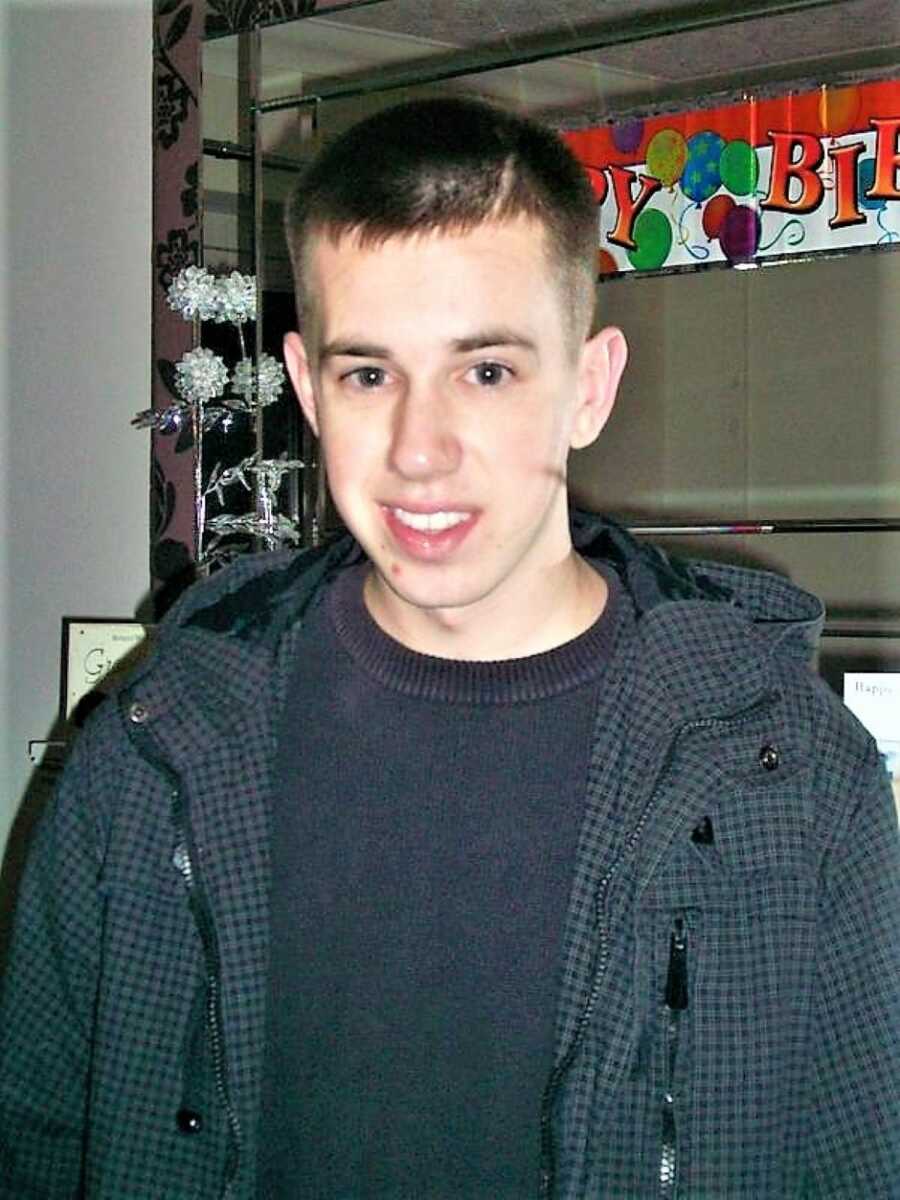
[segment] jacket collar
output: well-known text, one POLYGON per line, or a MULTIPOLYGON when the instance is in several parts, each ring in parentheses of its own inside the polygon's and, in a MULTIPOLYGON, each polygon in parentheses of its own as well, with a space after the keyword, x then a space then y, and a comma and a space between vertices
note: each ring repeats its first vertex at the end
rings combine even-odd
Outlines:
POLYGON ((260 706, 271 707, 277 665, 293 644, 309 606, 316 603, 336 571, 361 559, 362 553, 351 537, 345 537, 310 551, 265 553, 247 556, 185 592, 156 631, 151 652, 132 676, 120 702, 126 706, 137 703, 148 712, 156 729, 165 724, 168 742, 182 750, 179 726, 189 722, 193 741, 197 746, 231 734, 246 713, 260 706))

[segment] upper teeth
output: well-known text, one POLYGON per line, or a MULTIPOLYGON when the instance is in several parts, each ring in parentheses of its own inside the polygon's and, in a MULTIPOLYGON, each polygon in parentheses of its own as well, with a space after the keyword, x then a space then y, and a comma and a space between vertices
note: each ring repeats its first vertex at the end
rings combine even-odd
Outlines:
POLYGON ((441 511, 430 513, 414 513, 395 506, 393 510, 396 517, 405 524, 420 531, 441 531, 456 525, 467 519, 469 514, 463 512, 449 511, 441 511))

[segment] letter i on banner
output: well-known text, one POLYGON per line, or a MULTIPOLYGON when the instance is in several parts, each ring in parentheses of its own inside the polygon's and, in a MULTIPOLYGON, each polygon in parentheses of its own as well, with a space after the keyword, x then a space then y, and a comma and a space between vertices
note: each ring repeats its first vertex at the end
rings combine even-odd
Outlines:
POLYGON ((828 154, 834 163, 835 173, 835 211, 828 223, 831 229, 835 229, 865 223, 868 217, 858 207, 857 179, 858 175, 858 160, 865 147, 864 142, 855 142, 847 145, 829 147, 828 154))

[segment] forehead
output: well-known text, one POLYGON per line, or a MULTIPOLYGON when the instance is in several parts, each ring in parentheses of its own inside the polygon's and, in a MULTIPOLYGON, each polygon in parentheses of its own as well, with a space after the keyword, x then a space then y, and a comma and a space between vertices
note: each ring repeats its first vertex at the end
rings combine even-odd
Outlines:
POLYGON ((367 326, 406 323, 413 327, 438 318, 451 323, 488 318, 557 324, 562 315, 562 296, 543 226, 533 220, 523 217, 486 222, 463 232, 435 231, 368 240, 353 231, 334 238, 321 234, 310 240, 306 286, 320 332, 346 322, 366 321, 367 326))

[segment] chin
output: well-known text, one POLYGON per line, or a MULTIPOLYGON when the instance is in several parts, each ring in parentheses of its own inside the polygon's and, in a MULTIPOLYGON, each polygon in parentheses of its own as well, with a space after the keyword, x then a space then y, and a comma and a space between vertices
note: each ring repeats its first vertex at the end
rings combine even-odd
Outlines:
POLYGON ((446 568, 430 568, 400 563, 389 565, 385 571, 376 561, 375 570, 381 584, 394 596, 406 605, 422 610, 463 609, 475 604, 486 596, 492 589, 486 580, 453 580, 446 568))

